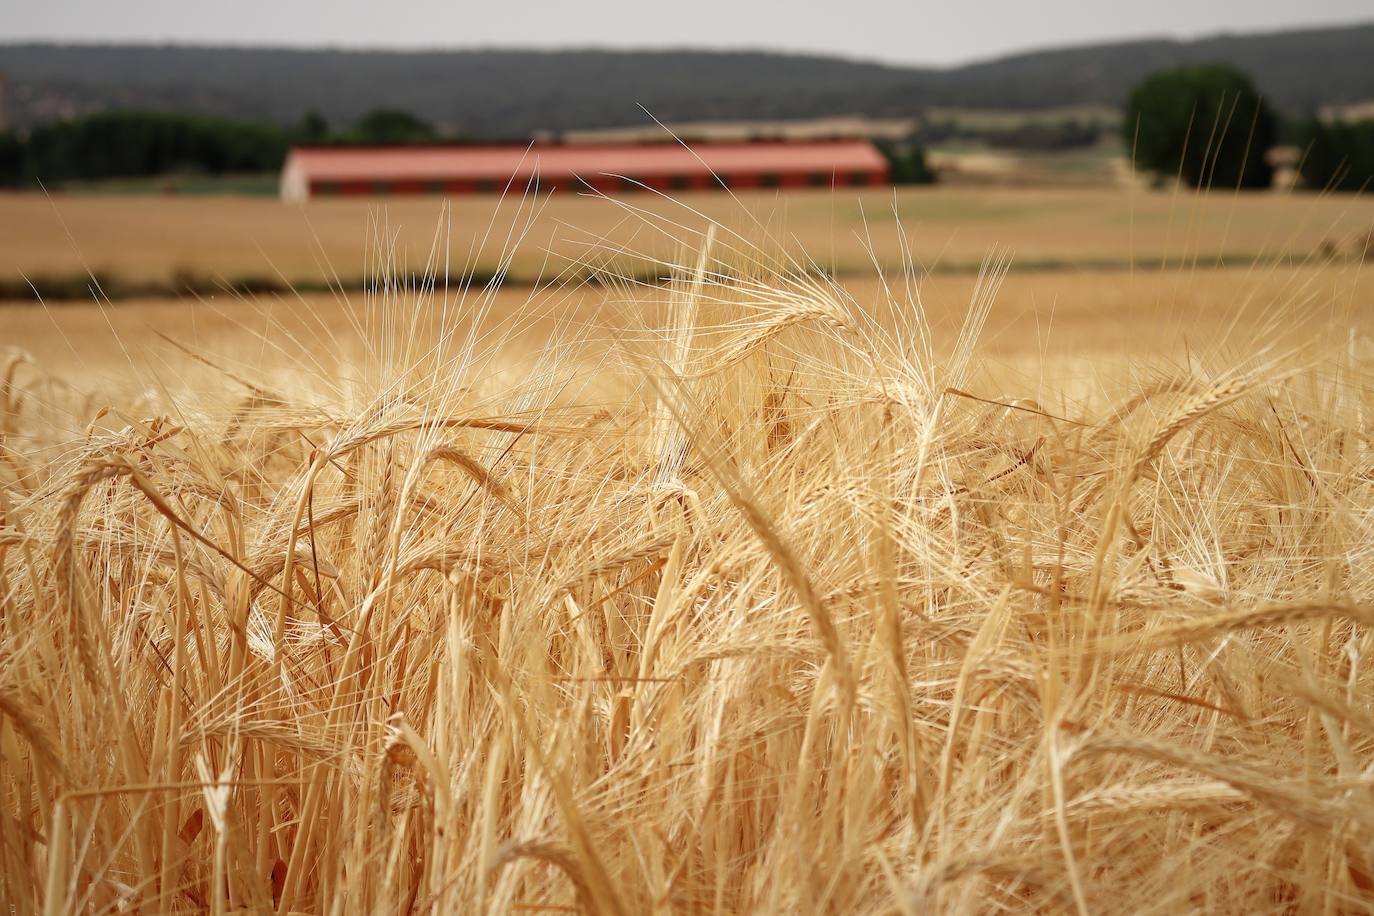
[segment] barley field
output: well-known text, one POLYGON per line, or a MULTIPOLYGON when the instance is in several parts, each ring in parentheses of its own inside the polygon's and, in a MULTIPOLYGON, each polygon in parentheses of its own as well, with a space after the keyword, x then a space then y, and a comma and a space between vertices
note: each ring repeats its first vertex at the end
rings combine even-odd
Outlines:
POLYGON ((329 293, 0 304, 6 350, 0 383, 0 896, 15 913, 894 912, 1362 912, 1374 905, 1374 605, 1371 281, 1361 247, 1374 217, 1364 199, 1019 194, 903 196, 864 243, 855 201, 795 199, 772 222, 716 212, 606 213, 571 229, 581 202, 518 207, 507 224, 479 212, 414 201, 372 216, 355 204, 256 211, 267 204, 155 201, 156 219, 113 199, 57 201, 65 235, 44 241, 39 200, 7 201, 10 266, 29 274, 103 263, 133 272, 258 270, 253 238, 293 281, 327 261, 371 281, 329 293), (444 285, 443 264, 540 265, 546 238, 601 239, 573 262, 645 251, 664 279, 444 285))

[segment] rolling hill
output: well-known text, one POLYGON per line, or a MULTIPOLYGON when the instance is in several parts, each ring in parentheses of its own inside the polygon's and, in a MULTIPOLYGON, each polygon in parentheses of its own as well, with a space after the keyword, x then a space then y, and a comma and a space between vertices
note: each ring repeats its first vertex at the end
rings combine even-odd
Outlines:
POLYGON ((932 106, 1034 108, 1080 104, 1118 104, 1131 84, 1153 69, 1190 62, 1229 61, 1249 70, 1276 106, 1293 112, 1374 99, 1374 24, 1255 34, 1230 34, 1189 41, 1157 39, 1036 51, 944 69, 901 67, 830 57, 745 51, 502 50, 398 51, 180 46, 0 44, 0 69, 10 80, 10 119, 18 127, 108 108, 160 109, 289 122, 314 109, 338 124, 377 107, 404 108, 451 130, 474 136, 519 136, 531 131, 619 126, 646 122, 641 104, 663 120, 806 118, 842 114, 897 117, 914 115, 932 106))

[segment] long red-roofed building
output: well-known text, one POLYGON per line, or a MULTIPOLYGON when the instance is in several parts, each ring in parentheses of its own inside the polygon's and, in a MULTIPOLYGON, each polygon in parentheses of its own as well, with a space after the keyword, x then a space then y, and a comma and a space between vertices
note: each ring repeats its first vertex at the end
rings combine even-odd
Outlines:
POLYGON ((586 190, 613 192, 647 188, 666 192, 727 188, 781 188, 883 185, 890 179, 886 159, 867 140, 704 142, 687 147, 680 144, 475 145, 359 147, 349 146, 298 147, 291 150, 281 173, 281 198, 296 201, 330 195, 521 193, 532 186, 541 191, 586 190))

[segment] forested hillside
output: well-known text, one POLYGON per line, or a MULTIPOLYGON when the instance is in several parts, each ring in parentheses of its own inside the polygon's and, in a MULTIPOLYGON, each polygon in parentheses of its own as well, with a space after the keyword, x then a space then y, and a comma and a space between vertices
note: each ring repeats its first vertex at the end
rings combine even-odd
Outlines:
POLYGON ((0 45, 0 70, 10 78, 10 118, 19 127, 110 108, 136 108, 291 122, 314 110, 332 122, 346 122, 380 106, 408 110, 449 132, 475 136, 522 136, 533 130, 615 126, 644 122, 640 105, 669 120, 799 118, 843 114, 908 117, 932 106, 1032 108, 1084 103, 1119 104, 1129 86, 1151 70, 1186 62, 1227 61, 1249 71, 1274 105, 1296 114, 1319 106, 1374 100, 1374 24, 1265 34, 1220 36, 1194 41, 1150 40, 1034 52, 947 69, 898 67, 834 58, 753 52, 565 50, 465 50, 409 52, 146 46, 0 45))

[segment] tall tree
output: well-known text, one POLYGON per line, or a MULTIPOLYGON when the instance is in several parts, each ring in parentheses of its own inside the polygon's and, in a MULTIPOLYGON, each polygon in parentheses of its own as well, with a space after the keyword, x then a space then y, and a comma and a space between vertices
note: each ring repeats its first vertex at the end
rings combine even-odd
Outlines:
POLYGON ((1228 65, 1218 64, 1168 70, 1153 74, 1137 85, 1128 98, 1123 128, 1128 147, 1133 148, 1136 167, 1168 178, 1175 175, 1191 187, 1244 188, 1268 187, 1273 175, 1267 156, 1277 134, 1276 118, 1245 73, 1228 65))
POLYGON ((1318 190, 1363 192, 1374 186, 1374 120, 1325 122, 1314 119, 1303 125, 1300 132, 1302 152, 1300 162, 1300 173, 1305 186, 1318 190))

